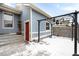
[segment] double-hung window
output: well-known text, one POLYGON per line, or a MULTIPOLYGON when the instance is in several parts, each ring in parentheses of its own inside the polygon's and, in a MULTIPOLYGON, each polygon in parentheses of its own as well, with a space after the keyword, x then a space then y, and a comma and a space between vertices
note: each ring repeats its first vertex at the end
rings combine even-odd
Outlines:
POLYGON ((13 25, 14 21, 13 14, 11 14, 3 13, 3 28, 8 29, 13 29, 14 25, 14 23, 13 25))
POLYGON ((46 24, 46 30, 50 30, 50 25, 47 21, 46 24))

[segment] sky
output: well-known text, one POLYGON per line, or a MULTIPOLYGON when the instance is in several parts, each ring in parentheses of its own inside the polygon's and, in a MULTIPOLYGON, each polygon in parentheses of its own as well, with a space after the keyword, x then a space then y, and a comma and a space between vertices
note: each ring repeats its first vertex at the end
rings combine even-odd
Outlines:
MULTIPOLYGON (((55 16, 64 14, 74 12, 76 10, 78 10, 79 12, 79 4, 77 3, 39 3, 35 4, 37 7, 41 9, 47 13, 52 16, 55 16)), ((6 3, 8 5, 14 7, 16 6, 15 3, 10 3, 12 4, 6 3)))
MULTIPOLYGON (((79 3, 36 3, 35 5, 39 8, 44 11, 48 14, 53 17, 54 16, 56 16, 68 13, 74 12, 75 10, 79 11, 79 3)), ((8 5, 14 7, 16 6, 15 3, 10 3, 12 4, 5 3, 8 5)), ((79 21, 79 20, 78 19, 78 21, 79 21)))
POLYGON ((73 12, 76 10, 78 10, 79 12, 79 4, 75 3, 49 3, 47 4, 36 4, 37 6, 47 12, 49 15, 54 16, 60 15, 73 12))

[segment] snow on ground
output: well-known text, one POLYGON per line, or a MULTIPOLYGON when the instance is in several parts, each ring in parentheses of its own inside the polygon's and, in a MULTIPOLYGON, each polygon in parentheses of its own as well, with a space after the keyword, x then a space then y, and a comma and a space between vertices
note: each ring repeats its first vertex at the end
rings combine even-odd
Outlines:
MULTIPOLYGON (((71 38, 62 37, 52 36, 52 38, 46 38, 42 40, 40 41, 42 42, 36 43, 38 42, 34 43, 36 42, 30 42, 30 44, 26 45, 26 50, 22 52, 17 53, 10 56, 72 56, 73 52, 74 52, 73 47, 74 49, 74 44, 72 40, 71 42, 71 38)), ((79 50, 78 49, 78 51, 79 51, 79 50)))

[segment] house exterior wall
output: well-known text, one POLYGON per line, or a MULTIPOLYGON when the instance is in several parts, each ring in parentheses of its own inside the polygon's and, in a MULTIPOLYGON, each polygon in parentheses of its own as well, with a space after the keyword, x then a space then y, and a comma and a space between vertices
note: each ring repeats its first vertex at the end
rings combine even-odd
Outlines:
MULTIPOLYGON (((37 20, 45 19, 46 17, 41 14, 37 12, 32 9, 32 25, 33 29, 32 27, 32 32, 38 32, 38 24, 37 20)), ((39 27, 42 27, 40 29, 41 31, 45 31, 45 27, 44 24, 45 26, 45 21, 42 21, 40 25, 43 25, 39 27)))
MULTIPOLYGON (((22 25, 22 33, 24 33, 24 22, 28 20, 29 20, 30 24, 29 28, 30 26, 30 34, 31 38, 36 37, 38 36, 37 32, 38 34, 38 24, 37 20, 45 19, 47 17, 38 12, 32 9, 31 7, 20 4, 16 6, 18 7, 17 8, 22 11, 21 17, 22 25)), ((45 33, 46 29, 46 22, 44 21, 45 22, 41 22, 40 26, 40 30, 45 32, 41 33, 41 35, 48 34, 46 31, 45 33)))
POLYGON ((12 29, 4 29, 2 26, 2 22, 3 12, 0 12, 0 34, 5 34, 10 33, 14 33, 18 32, 18 24, 19 16, 15 14, 14 15, 14 28, 12 29))
POLYGON ((27 6, 25 6, 21 4, 22 5, 17 5, 17 8, 22 11, 21 15, 22 27, 22 32, 24 32, 24 23, 26 20, 30 20, 30 8, 27 6))
MULTIPOLYGON (((39 36, 38 35, 38 21, 37 20, 45 19, 47 17, 39 13, 32 9, 32 38, 39 36)), ((46 22, 44 21, 43 20, 40 24, 40 28, 41 36, 45 35, 50 34, 50 31, 47 32, 46 29, 46 22)))

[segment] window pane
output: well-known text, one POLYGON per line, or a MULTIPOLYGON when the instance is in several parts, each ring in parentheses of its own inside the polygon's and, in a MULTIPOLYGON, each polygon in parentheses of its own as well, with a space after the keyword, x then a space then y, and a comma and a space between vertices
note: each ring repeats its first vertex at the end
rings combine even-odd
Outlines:
POLYGON ((12 16, 10 15, 4 14, 4 19, 8 20, 12 20, 12 16), (5 19, 5 17, 6 17, 6 18, 5 19))
POLYGON ((46 30, 49 30, 50 28, 49 23, 46 23, 46 30))
POLYGON ((13 27, 13 22, 12 18, 13 16, 12 15, 4 14, 4 27, 13 27))

